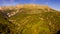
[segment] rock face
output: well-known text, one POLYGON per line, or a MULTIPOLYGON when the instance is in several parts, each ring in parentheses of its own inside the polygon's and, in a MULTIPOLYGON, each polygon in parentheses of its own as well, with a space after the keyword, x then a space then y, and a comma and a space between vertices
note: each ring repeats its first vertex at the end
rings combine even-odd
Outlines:
POLYGON ((3 11, 1 7, 0 14, 0 34, 57 34, 60 30, 60 12, 50 8, 46 6, 41 5, 29 4, 25 4, 27 5, 22 5, 12 6, 9 8, 10 7, 6 7, 6 10, 4 7, 3 11))

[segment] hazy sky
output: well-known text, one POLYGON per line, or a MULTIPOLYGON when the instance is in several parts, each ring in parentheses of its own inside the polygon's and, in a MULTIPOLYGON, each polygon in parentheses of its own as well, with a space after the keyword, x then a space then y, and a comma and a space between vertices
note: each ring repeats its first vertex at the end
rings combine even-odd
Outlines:
POLYGON ((0 0, 0 6, 5 6, 9 5, 7 6, 11 5, 22 4, 39 4, 48 5, 48 6, 57 10, 60 10, 60 0, 0 0))

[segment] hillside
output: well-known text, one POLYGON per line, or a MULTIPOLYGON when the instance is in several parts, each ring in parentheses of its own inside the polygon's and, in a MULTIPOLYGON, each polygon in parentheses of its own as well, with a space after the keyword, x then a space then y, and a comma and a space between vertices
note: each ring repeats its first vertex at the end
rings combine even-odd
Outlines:
MULTIPOLYGON (((0 16, 1 16, 0 18, 1 18, 0 23, 5 25, 7 25, 7 28, 8 28, 7 30, 5 29, 5 31, 4 30, 0 31, 1 34, 57 34, 58 31, 60 30, 60 12, 53 9, 52 9, 49 7, 48 6, 43 6, 43 5, 35 5, 35 4, 30 4, 30 5, 27 4, 27 5, 17 5, 17 6, 11 6, 11 7, 7 7, 5 6, 6 8, 2 9, 2 6, 0 10, 1 10, 1 12, 0 13, 2 14, 0 16), (8 29, 10 30, 8 31, 8 29), (2 12, 2 13, 1 12, 2 12), (1 16, 2 15, 2 16, 1 16)), ((0 30, 2 29, 2 27, 5 27, 1 25, 1 27, 0 27, 1 29, 0 30)))

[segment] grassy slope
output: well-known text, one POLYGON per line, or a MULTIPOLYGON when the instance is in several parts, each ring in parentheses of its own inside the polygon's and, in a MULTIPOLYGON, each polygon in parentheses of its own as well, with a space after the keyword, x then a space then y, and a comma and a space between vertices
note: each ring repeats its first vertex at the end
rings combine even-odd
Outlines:
POLYGON ((17 30, 15 31, 15 34, 18 32, 18 33, 20 33, 20 34, 53 34, 56 33, 57 31, 60 30, 60 25, 59 25, 60 24, 60 12, 56 12, 57 11, 51 10, 50 12, 42 12, 43 10, 38 10, 38 9, 35 9, 35 10, 27 8, 27 9, 25 7, 21 13, 19 13, 14 16, 10 17, 9 19, 12 23, 15 24, 15 30, 17 30), (31 15, 31 12, 29 12, 29 10, 33 12, 31 15), (36 13, 38 11, 42 13, 36 13), (33 11, 35 11, 35 13, 33 11), (34 13, 34 14, 33 13, 34 13))

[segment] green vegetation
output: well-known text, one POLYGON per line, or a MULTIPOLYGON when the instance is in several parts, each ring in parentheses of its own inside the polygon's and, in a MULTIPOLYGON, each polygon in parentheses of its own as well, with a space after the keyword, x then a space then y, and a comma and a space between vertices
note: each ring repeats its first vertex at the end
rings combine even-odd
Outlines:
MULTIPOLYGON (((19 9, 19 12, 12 16, 10 17, 5 18, 6 16, 3 15, 3 14, 0 14, 0 34, 56 34, 58 30, 59 31, 60 30, 60 12, 56 11, 52 9, 49 12, 48 9, 38 9, 39 8, 31 9, 31 8, 21 8, 21 9, 19 9), (21 11, 21 12, 20 12, 21 11)), ((10 12, 10 10, 6 10, 7 13, 10 12)), ((13 11, 16 12, 17 11, 17 9, 13 11)), ((13 10, 11 10, 11 13, 13 10)))

